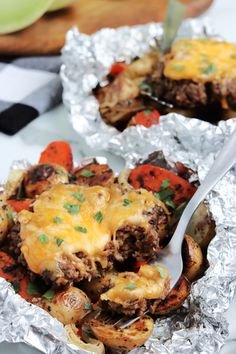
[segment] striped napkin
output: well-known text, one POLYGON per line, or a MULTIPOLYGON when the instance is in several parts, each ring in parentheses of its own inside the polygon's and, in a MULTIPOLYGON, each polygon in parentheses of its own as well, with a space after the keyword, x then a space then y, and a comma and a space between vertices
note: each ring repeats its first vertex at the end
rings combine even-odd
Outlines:
POLYGON ((37 57, 30 57, 10 59, 6 58, 0 58, 0 131, 9 135, 13 135, 30 122, 41 114, 49 110, 61 102, 62 92, 62 88, 59 73, 61 63, 60 56, 39 56, 37 57))

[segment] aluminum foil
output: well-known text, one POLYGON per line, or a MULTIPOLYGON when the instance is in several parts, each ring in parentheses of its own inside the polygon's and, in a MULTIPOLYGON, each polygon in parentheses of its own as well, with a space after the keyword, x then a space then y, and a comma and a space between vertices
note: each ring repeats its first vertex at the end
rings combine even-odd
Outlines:
MULTIPOLYGON (((66 43, 62 51, 62 59, 61 76, 64 89, 63 94, 63 100, 65 105, 69 111, 70 120, 74 128, 91 148, 110 150, 113 143, 113 138, 125 135, 115 128, 104 123, 100 115, 98 103, 92 92, 98 83, 105 84, 107 75, 113 62, 124 60, 129 63, 134 57, 139 56, 148 51, 155 43, 154 38, 161 39, 163 34, 162 24, 158 23, 152 23, 147 25, 128 27, 123 27, 116 29, 103 29, 90 36, 80 33, 76 27, 68 32, 66 39, 66 43)), ((178 32, 177 39, 184 38, 191 38, 207 36, 214 37, 218 36, 211 27, 208 20, 203 20, 188 20, 184 21, 178 32)), ((115 152, 119 155, 122 151, 120 146, 115 152)))
MULTIPOLYGON (((223 316, 232 299, 236 282, 236 256, 236 205, 235 201, 236 189, 236 172, 233 168, 217 185, 208 197, 209 207, 216 222, 216 235, 209 245, 207 256, 209 263, 209 267, 205 275, 192 286, 191 295, 182 307, 172 316, 165 318, 158 319, 155 325, 155 332, 143 347, 132 351, 132 354, 156 353, 167 354, 195 354, 200 353, 209 354, 218 353, 227 338, 228 330, 228 325, 223 316)), ((169 162, 181 161, 197 171, 202 181, 213 161, 215 156, 236 126, 236 119, 220 122, 218 126, 194 119, 188 120, 181 116, 172 113, 169 117, 164 117, 159 125, 150 129, 133 129, 130 133, 126 132, 123 150, 125 154, 136 139, 142 139, 143 145, 127 158, 127 166, 131 166, 141 159, 146 157, 150 151, 163 150, 169 162), (149 144, 146 143, 148 137, 149 144)), ((72 354, 79 353, 83 354, 88 353, 67 343, 66 334, 62 325, 43 310, 28 303, 15 293, 11 287, 5 280, 0 278, 0 303, 1 307, 0 318, 0 341, 17 342, 24 342, 33 346, 45 353, 72 354)), ((122 141, 117 141, 118 145, 122 141)))

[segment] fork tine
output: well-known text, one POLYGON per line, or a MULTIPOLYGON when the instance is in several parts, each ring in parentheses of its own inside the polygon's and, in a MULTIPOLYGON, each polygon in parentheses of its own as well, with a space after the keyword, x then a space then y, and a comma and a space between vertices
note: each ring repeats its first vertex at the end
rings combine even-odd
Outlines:
MULTIPOLYGON (((124 317, 122 318, 115 324, 117 328, 122 329, 124 329, 136 322, 142 317, 140 316, 138 316, 132 319, 130 319, 126 321, 125 321, 127 317, 124 317), (124 322, 123 324, 120 324, 124 321, 126 322, 124 322)), ((148 310, 144 312, 144 314, 145 316, 148 312, 148 310)))

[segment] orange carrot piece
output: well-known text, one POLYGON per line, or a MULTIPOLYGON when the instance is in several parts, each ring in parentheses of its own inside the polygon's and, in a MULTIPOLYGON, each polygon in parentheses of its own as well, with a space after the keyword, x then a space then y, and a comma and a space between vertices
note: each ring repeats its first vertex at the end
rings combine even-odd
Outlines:
POLYGON ((114 77, 118 75, 120 73, 126 68, 128 64, 124 62, 115 62, 114 64, 113 62, 110 72, 110 74, 114 77))
POLYGON ((8 199, 7 202, 16 213, 17 211, 17 213, 23 210, 29 210, 31 205, 34 201, 34 199, 26 198, 28 199, 20 200, 8 199))
POLYGON ((73 160, 72 151, 70 146, 67 142, 61 141, 53 141, 55 142, 51 142, 41 154, 39 161, 39 163, 54 163, 59 165, 63 167, 70 173, 73 169, 73 160))
POLYGON ((147 128, 149 128, 153 125, 155 125, 159 124, 160 118, 160 113, 156 110, 150 110, 148 109, 137 113, 131 120, 129 125, 142 125, 147 128))
POLYGON ((27 275, 22 273, 22 269, 19 273, 19 268, 21 267, 17 265, 15 261, 11 256, 6 253, 2 251, 0 251, 0 276, 13 284, 17 284, 18 290, 18 294, 22 296, 25 300, 30 301, 31 301, 34 296, 27 293, 27 289, 29 280, 27 275), (18 273, 17 270, 17 266, 18 268, 18 273), (20 278, 19 274, 21 274, 20 278))
POLYGON ((132 170, 129 176, 129 182, 136 189, 140 188, 144 188, 150 191, 156 192, 160 193, 163 188, 163 182, 167 183, 165 189, 170 191, 174 191, 173 195, 170 197, 177 207, 178 206, 192 197, 196 190, 196 188, 189 183, 189 182, 169 171, 159 167, 150 165, 142 165, 132 170))

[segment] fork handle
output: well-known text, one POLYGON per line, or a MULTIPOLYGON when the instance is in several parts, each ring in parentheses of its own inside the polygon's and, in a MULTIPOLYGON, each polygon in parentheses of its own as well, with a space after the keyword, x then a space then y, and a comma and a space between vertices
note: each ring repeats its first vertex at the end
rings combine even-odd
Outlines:
POLYGON ((171 252, 176 253, 180 252, 182 246, 182 242, 185 234, 185 231, 194 212, 199 205, 216 184, 236 162, 236 128, 224 145, 222 149, 216 158, 212 166, 201 184, 187 205, 178 224, 174 234, 169 244, 170 250, 171 252))

